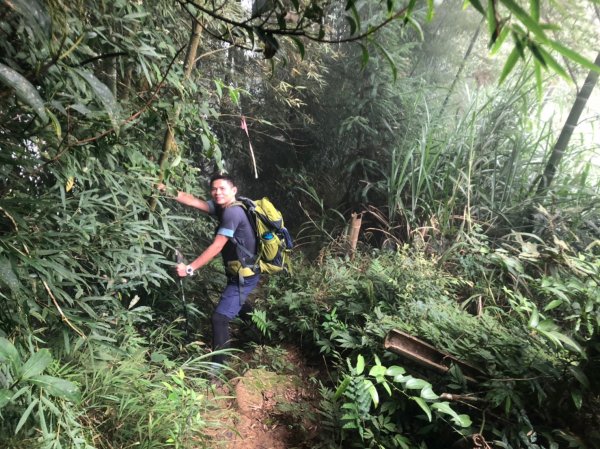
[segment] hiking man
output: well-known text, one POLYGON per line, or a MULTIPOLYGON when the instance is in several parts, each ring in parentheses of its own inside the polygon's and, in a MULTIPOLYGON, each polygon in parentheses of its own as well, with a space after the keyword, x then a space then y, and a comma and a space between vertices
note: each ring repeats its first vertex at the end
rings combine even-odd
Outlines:
MULTIPOLYGON (((246 248, 250 254, 256 254, 256 239, 255 232, 242 206, 236 203, 237 188, 232 178, 226 175, 216 174, 210 180, 211 194, 212 200, 206 201, 195 197, 191 194, 179 191, 174 199, 180 203, 200 210, 210 215, 217 216, 219 223, 213 241, 197 258, 187 265, 182 263, 177 265, 177 274, 181 277, 191 276, 196 271, 207 264, 221 252, 227 275, 227 284, 221 295, 219 302, 212 316, 213 342, 213 351, 229 347, 230 334, 229 329, 229 322, 242 312, 247 313, 251 308, 245 304, 245 300, 258 284, 260 275, 246 266, 252 264, 252 257, 237 249, 238 244, 246 248)), ((213 358, 214 362, 221 363, 225 362, 225 356, 221 354, 213 358)), ((158 188, 163 191, 167 188, 160 183, 158 188)))

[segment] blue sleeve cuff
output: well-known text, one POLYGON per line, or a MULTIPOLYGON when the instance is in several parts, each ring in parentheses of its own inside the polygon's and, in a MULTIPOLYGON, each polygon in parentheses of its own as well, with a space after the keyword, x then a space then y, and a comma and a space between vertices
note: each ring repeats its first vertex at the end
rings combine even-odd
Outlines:
POLYGON ((233 238, 234 235, 234 231, 230 229, 224 228, 220 228, 217 230, 217 234, 225 236, 229 238, 233 238))

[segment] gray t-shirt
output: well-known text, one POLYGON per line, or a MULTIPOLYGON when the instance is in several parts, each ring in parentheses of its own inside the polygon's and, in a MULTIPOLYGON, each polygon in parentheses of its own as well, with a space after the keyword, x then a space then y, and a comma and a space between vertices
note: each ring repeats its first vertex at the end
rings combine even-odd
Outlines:
POLYGON ((225 266, 231 261, 240 260, 244 266, 252 264, 254 260, 244 252, 236 248, 239 244, 247 249, 252 255, 256 254, 256 241, 255 232, 251 225, 243 207, 239 205, 235 205, 224 208, 214 204, 213 200, 209 200, 209 214, 218 217, 219 223, 215 234, 227 236, 228 240, 222 251, 222 255, 225 266))

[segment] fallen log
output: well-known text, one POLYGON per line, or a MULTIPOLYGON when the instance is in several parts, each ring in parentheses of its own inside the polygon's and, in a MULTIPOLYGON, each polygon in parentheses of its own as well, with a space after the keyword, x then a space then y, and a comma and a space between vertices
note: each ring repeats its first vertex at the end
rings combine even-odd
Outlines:
POLYGON ((396 329, 392 329, 387 333, 384 343, 384 348, 409 359, 425 367, 440 373, 445 374, 454 364, 459 368, 468 382, 477 383, 476 378, 482 374, 479 369, 471 365, 437 349, 433 346, 411 335, 396 329))

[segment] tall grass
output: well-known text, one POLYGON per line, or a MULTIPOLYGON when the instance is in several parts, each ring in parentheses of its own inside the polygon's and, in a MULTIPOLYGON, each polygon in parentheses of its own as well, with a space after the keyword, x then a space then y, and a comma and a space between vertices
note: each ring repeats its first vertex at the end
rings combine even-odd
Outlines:
POLYGON ((576 205, 579 209, 597 212, 597 204, 592 195, 598 191, 598 179, 589 174, 594 168, 588 163, 583 171, 576 170, 582 163, 577 144, 573 144, 570 157, 564 160, 562 170, 549 197, 535 197, 535 183, 543 171, 545 161, 552 147, 555 137, 549 124, 538 119, 538 107, 531 84, 524 74, 505 87, 486 94, 478 94, 472 98, 465 111, 452 118, 433 119, 429 114, 424 114, 419 135, 413 140, 399 138, 394 145, 386 149, 384 160, 361 160, 369 179, 362 193, 369 203, 383 205, 389 231, 408 239, 417 232, 424 234, 426 229, 433 229, 441 235, 454 234, 457 229, 478 223, 497 234, 529 227, 527 211, 537 204, 563 207, 576 205))

